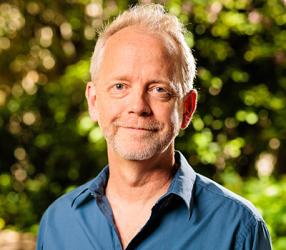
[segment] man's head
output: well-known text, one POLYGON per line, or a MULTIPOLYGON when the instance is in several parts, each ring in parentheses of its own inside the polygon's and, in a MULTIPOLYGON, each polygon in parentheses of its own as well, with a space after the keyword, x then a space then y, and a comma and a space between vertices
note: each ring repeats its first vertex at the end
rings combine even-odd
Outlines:
POLYGON ((179 24, 176 18, 163 13, 161 7, 153 6, 137 7, 119 17, 119 21, 111 24, 102 35, 96 46, 93 58, 97 60, 91 66, 92 82, 88 83, 86 93, 91 117, 98 122, 107 141, 109 153, 116 154, 125 159, 132 160, 145 160, 172 148, 174 140, 180 129, 187 126, 196 107, 196 90, 191 90, 193 82, 183 82, 179 79, 194 78, 194 68, 193 57, 191 56, 192 65, 187 64, 187 61, 181 62, 179 55, 183 54, 174 38, 168 35, 166 22, 172 20, 179 28, 179 24), (149 27, 144 25, 144 19, 140 22, 140 18, 154 15, 155 10, 162 15, 161 20, 167 15, 165 23, 158 22, 149 27), (188 76, 183 68, 179 74, 180 65, 186 63, 186 69, 192 69, 188 76), (132 25, 125 25, 124 16, 135 19, 127 22, 132 25))

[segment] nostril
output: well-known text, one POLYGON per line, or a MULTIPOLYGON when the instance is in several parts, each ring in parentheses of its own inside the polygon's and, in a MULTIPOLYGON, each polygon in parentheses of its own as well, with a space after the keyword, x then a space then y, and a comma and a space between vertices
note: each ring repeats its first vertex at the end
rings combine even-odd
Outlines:
POLYGON ((129 113, 133 113, 138 115, 144 117, 150 116, 152 112, 151 113, 151 109, 147 110, 148 109, 142 110, 138 110, 130 109, 129 113))
POLYGON ((150 115, 150 112, 146 112, 144 110, 141 114, 141 116, 145 117, 150 115))

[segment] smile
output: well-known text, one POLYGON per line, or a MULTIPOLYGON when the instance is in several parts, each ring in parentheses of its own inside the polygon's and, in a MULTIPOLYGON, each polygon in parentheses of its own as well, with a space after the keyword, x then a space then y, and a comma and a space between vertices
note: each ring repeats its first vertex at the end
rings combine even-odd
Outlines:
POLYGON ((135 127, 120 127, 122 128, 136 131, 141 131, 152 132, 156 132, 159 130, 154 128, 149 128, 135 127))

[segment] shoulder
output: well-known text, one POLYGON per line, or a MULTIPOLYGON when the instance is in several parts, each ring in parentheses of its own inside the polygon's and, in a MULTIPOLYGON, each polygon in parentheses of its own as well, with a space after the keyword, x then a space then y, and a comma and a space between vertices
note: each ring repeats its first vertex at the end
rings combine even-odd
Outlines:
POLYGON ((65 194, 64 194, 58 198, 51 204, 49 206, 45 211, 41 219, 40 226, 40 233, 43 233, 51 224, 54 227, 62 225, 66 225, 70 223, 72 221, 73 213, 73 204, 76 199, 82 194, 87 191, 90 184, 93 180, 91 180, 69 192, 65 194))
POLYGON ((73 205, 75 200, 82 194, 87 191, 89 187, 93 180, 91 180, 81 185, 69 192, 62 195, 49 205, 44 214, 43 217, 49 217, 51 220, 51 217, 56 217, 54 216, 64 218, 60 216, 63 215, 68 216, 69 212, 71 209, 73 205))
POLYGON ((55 206, 62 203, 70 202, 72 203, 75 198, 83 192, 89 188, 94 179, 92 179, 81 185, 77 187, 71 191, 66 193, 62 195, 54 201, 51 205, 51 206, 55 206))
POLYGON ((249 218, 247 219, 254 221, 263 221, 262 217, 260 213, 256 207, 248 200, 237 194, 225 188, 221 185, 211 180, 210 179, 199 174, 197 174, 195 185, 195 197, 200 200, 204 205, 216 208, 218 212, 227 212, 227 214, 235 213, 237 216, 240 215, 245 219, 249 218))
POLYGON ((235 243, 235 249, 263 249, 267 250, 271 249, 271 242, 269 233, 265 223, 260 213, 250 201, 234 193, 215 182, 197 173, 194 191, 194 207, 196 218, 203 221, 207 218, 208 227, 217 228, 218 224, 224 230, 226 238, 228 234, 234 241, 235 243))
MULTIPOLYGON (((47 208, 42 217, 40 223, 38 232, 37 249, 43 249, 44 242, 47 242, 44 244, 54 244, 51 242, 57 242, 53 239, 58 238, 66 238, 71 230, 76 230, 78 226, 77 220, 75 218, 75 211, 73 208, 74 201, 79 197, 80 198, 84 197, 88 192, 90 184, 93 180, 88 182, 61 196, 57 199, 47 208)), ((58 241, 57 244, 61 244, 58 241)))
POLYGON ((82 185, 67 193, 62 195, 51 204, 44 213, 43 217, 49 217, 49 221, 53 220, 52 219, 61 221, 62 220, 68 220, 74 210, 82 204, 92 199, 92 193, 97 192, 102 193, 108 178, 108 172, 109 174, 108 166, 105 166, 97 176, 82 185))

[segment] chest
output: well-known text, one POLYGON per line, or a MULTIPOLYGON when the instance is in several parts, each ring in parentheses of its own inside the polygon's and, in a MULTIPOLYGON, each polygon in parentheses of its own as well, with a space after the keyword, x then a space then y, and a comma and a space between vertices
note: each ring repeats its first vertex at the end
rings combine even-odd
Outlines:
POLYGON ((236 241, 234 232, 239 230, 225 213, 215 221, 213 221, 214 216, 200 216, 194 211, 191 217, 189 211, 185 205, 180 205, 175 209, 171 209, 166 213, 160 213, 154 217, 154 212, 150 218, 149 213, 137 214, 128 214, 124 215, 115 211, 113 219, 111 211, 105 203, 90 202, 86 204, 79 209, 73 210, 65 216, 61 216, 53 217, 51 214, 47 222, 49 230, 45 232, 45 249, 62 250, 60 249, 79 250, 77 249, 94 250, 108 249, 113 250, 122 250, 122 244, 124 248, 136 250, 159 249, 186 250, 191 249, 210 250, 214 249, 227 250, 234 249, 233 243, 236 241), (121 231, 122 236, 119 235, 114 223, 114 217, 123 216, 121 220, 116 220, 120 228, 128 228, 121 231), (218 220, 223 223, 218 227, 218 220))
POLYGON ((119 234, 119 237, 121 241, 123 249, 125 249, 130 241, 137 235, 148 221, 151 215, 151 206, 143 207, 144 208, 140 207, 125 208, 114 206, 112 209, 113 213, 113 217, 114 223, 119 234))

